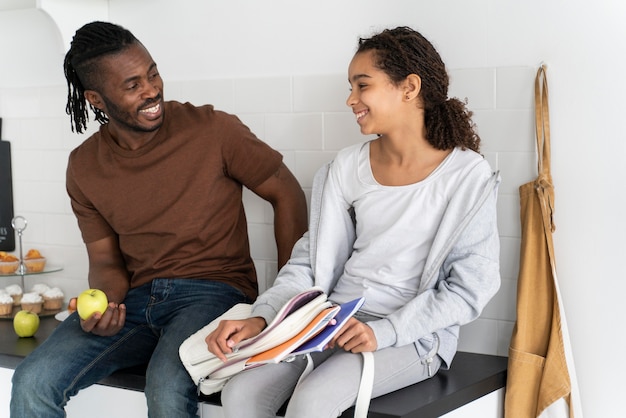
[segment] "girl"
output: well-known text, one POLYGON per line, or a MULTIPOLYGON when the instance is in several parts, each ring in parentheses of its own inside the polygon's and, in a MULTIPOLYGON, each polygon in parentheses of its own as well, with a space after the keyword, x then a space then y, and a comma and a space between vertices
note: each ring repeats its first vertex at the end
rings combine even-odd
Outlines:
POLYGON ((496 223, 496 199, 499 177, 479 153, 480 138, 474 131, 470 113, 458 99, 447 99, 448 79, 445 66, 436 50, 421 34, 407 27, 398 27, 361 40, 349 67, 350 94, 347 101, 363 134, 377 134, 376 139, 344 149, 316 174, 312 195, 309 231, 296 243, 289 263, 280 271, 274 285, 258 298, 253 307, 253 318, 240 321, 223 321, 207 339, 208 349, 222 359, 238 341, 257 335, 291 296, 314 285, 322 287, 332 302, 339 304, 364 295, 366 301, 359 312, 343 327, 324 352, 313 354, 314 370, 298 383, 307 361, 300 357, 292 362, 267 365, 235 375, 221 391, 225 417, 272 417, 288 398, 286 417, 335 417, 355 403, 363 366, 360 352, 374 352, 374 398, 429 378, 441 368, 449 368, 456 352, 460 326, 475 319, 499 288, 499 241, 496 223))

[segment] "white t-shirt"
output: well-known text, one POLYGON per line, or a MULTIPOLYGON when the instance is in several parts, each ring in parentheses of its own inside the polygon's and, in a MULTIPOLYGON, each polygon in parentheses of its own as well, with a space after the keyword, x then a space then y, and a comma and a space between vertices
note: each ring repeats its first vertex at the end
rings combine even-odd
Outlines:
POLYGON ((352 255, 345 265, 344 272, 329 298, 336 303, 343 303, 364 295, 365 301, 361 311, 379 316, 385 316, 395 311, 415 297, 426 259, 433 240, 449 201, 460 181, 469 159, 480 158, 476 153, 454 149, 438 167, 425 179, 413 184, 401 186, 385 186, 378 183, 373 176, 370 163, 369 141, 360 147, 353 148, 359 155, 351 161, 359 161, 356 170, 348 157, 345 165, 340 161, 332 167, 343 171, 338 174, 345 197, 353 205, 356 219, 356 239, 352 255))

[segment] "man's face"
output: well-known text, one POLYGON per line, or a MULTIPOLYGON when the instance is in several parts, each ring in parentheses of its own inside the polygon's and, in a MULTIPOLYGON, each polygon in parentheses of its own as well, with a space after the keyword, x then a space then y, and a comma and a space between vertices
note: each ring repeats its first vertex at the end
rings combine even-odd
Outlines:
POLYGON ((137 42, 116 54, 106 56, 101 58, 99 63, 100 73, 99 77, 100 81, 97 90, 87 90, 86 96, 90 103, 104 112, 109 117, 109 128, 118 138, 128 134, 135 136, 139 133, 153 132, 159 129, 163 122, 164 115, 163 102, 163 82, 158 72, 157 67, 150 55, 143 45, 137 42))

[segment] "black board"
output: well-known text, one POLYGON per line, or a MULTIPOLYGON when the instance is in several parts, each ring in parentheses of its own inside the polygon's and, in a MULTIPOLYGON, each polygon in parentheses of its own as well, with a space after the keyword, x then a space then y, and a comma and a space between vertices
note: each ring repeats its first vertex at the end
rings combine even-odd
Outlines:
MULTIPOLYGON (((11 225, 11 221, 14 215, 13 200, 12 174, 11 163, 11 151, 10 142, 6 141, 0 141, 0 250, 5 251, 15 251, 15 234, 11 225)), ((2 124, 0 118, 0 135, 2 124)))

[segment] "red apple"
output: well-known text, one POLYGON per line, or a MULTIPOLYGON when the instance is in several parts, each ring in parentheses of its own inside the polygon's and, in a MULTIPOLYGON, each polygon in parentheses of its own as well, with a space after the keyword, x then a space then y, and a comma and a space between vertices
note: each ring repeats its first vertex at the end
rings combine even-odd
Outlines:
POLYGON ((98 289, 88 289, 80 294, 77 299, 77 310, 81 319, 85 320, 92 316, 95 312, 104 313, 108 305, 108 300, 106 294, 102 291, 98 289))

